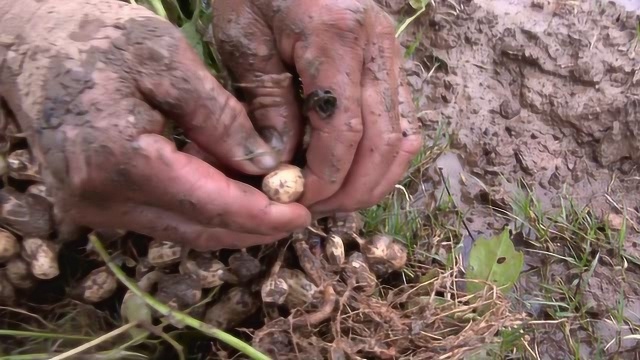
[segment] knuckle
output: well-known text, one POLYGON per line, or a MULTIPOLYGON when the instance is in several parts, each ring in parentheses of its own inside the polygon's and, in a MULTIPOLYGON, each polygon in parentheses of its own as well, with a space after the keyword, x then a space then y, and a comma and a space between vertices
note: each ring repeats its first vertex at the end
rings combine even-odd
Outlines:
POLYGON ((365 31, 366 8, 357 2, 336 1, 326 6, 331 8, 331 11, 323 11, 322 13, 327 15, 320 18, 320 24, 332 33, 343 34, 360 35, 365 31))
POLYGON ((336 122, 336 124, 332 126, 333 130, 336 134, 340 134, 342 136, 348 137, 356 139, 360 139, 364 133, 364 125, 361 119, 358 117, 352 119, 341 122, 336 122))
POLYGON ((387 132, 383 134, 381 141, 381 145, 385 147, 386 148, 392 148, 397 149, 398 145, 402 142, 402 134, 399 132, 387 132))
POLYGON ((362 124, 359 119, 353 121, 349 121, 339 124, 320 128, 316 130, 322 138, 332 139, 329 141, 338 141, 343 145, 359 143, 363 136, 364 132, 363 124, 362 124))
POLYGON ((407 137, 402 140, 401 150, 406 153, 410 154, 412 157, 418 154, 423 147, 424 141, 420 133, 412 135, 407 137))
MULTIPOLYGON (((231 96, 225 92, 216 97, 216 99, 219 103, 219 111, 216 112, 220 114, 220 119, 217 123, 220 127, 220 132, 223 134, 230 134, 233 127, 239 125, 246 120, 246 113, 243 106, 231 96)), ((208 112, 204 117, 197 117, 199 121, 195 121, 194 125, 207 126, 210 121, 208 112)))

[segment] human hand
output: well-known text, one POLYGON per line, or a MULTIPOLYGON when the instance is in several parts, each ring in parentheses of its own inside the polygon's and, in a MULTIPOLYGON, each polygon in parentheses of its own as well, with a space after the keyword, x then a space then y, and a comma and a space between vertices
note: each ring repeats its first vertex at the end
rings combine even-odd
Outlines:
POLYGON ((282 161, 290 161, 299 146, 303 125, 294 87, 289 71, 294 68, 301 78, 306 97, 329 89, 337 99, 335 111, 331 111, 331 99, 316 101, 317 108, 308 114, 312 129, 305 170, 305 193, 300 201, 315 214, 357 210, 374 205, 390 192, 405 173, 412 159, 422 146, 422 136, 409 89, 401 69, 402 51, 395 38, 393 22, 372 0, 281 0, 216 0, 213 4, 215 42, 224 63, 231 71, 248 97, 254 123, 259 132, 266 132, 265 140, 280 148, 282 161))
MULTIPOLYGON (((177 28, 143 8, 118 1, 92 0, 72 1, 54 0, 28 1, 16 5, 2 17, 0 29, 4 42, 0 41, 0 92, 14 112, 37 159, 45 165, 44 180, 53 193, 56 212, 63 226, 84 226, 97 229, 112 228, 131 230, 163 240, 180 242, 197 249, 241 248, 273 241, 309 224, 311 216, 305 207, 299 204, 276 204, 254 188, 231 179, 199 158, 177 150, 172 142, 161 136, 168 119, 176 121, 199 149, 226 167, 250 175, 265 175, 278 164, 269 148, 255 131, 242 106, 210 74, 177 28), (29 23, 29 29, 19 29, 23 23, 29 23)), ((8 2, 0 0, 0 8, 8 8, 8 2)))

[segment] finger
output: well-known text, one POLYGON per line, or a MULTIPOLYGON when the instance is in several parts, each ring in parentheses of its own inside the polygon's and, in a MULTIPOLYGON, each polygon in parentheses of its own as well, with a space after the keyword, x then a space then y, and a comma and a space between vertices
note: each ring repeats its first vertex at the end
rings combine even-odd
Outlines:
POLYGON ((156 63, 147 57, 138 61, 147 67, 146 71, 141 71, 137 79, 139 89, 152 105, 179 123, 188 138, 225 165, 251 175, 259 175, 266 174, 277 166, 278 160, 271 148, 263 141, 255 130, 242 105, 230 93, 226 91, 208 71, 195 52, 182 36, 176 36, 176 48, 173 56, 168 59, 161 57, 156 63))
MULTIPOLYGON (((241 173, 236 170, 230 168, 226 166, 219 161, 214 158, 211 154, 201 149, 197 144, 193 142, 188 142, 181 150, 186 153, 196 157, 212 166, 226 175, 232 177, 237 176, 241 176, 241 173)), ((248 105, 243 102, 242 104, 245 110, 248 111, 248 105)))
POLYGON ((160 208, 178 213, 207 227, 223 228, 235 231, 261 235, 292 232, 310 225, 310 214, 305 207, 297 203, 281 204, 270 201, 265 194, 250 186, 228 178, 224 174, 195 157, 176 150, 172 143, 160 136, 153 134, 140 135, 135 143, 136 153, 131 155, 126 169, 131 175, 135 183, 144 184, 144 188, 132 194, 137 203, 160 208))
MULTIPOLYGON (((300 201, 304 205, 311 205, 332 195, 341 187, 350 168, 363 133, 361 110, 361 78, 363 63, 363 47, 365 39, 357 26, 340 26, 335 24, 316 35, 307 37, 305 41, 298 42, 294 48, 294 60, 305 90, 305 97, 314 99, 314 95, 322 94, 327 90, 331 91, 337 101, 333 103, 317 98, 315 110, 311 110, 308 114, 312 130, 306 156, 307 163, 304 170, 305 182, 305 191, 300 201)), ((342 18, 338 17, 335 23, 339 23, 342 18)))
POLYGON ((222 173, 229 178, 252 186, 256 188, 260 188, 262 180, 262 177, 253 176, 249 176, 226 166, 225 166, 208 154, 199 148, 195 143, 191 142, 185 146, 181 151, 195 157, 207 163, 222 173))
POLYGON ((371 206, 379 201, 378 194, 372 194, 382 179, 388 178, 397 181, 401 174, 389 172, 388 164, 394 163, 402 139, 399 119, 398 100, 398 74, 396 70, 399 66, 395 55, 396 43, 393 26, 390 20, 372 12, 367 22, 377 26, 369 32, 364 54, 365 63, 362 78, 362 109, 364 128, 363 136, 344 184, 333 196, 312 206, 310 210, 314 212, 353 211, 371 206), (376 167, 371 164, 381 164, 376 167))
POLYGON ((173 242, 188 246, 197 251, 213 251, 221 249, 236 249, 259 245, 267 244, 286 237, 287 233, 275 234, 265 236, 235 232, 224 229, 204 227, 181 216, 161 209, 133 204, 121 205, 102 204, 100 207, 88 206, 73 207, 69 214, 75 221, 85 224, 93 228, 122 228, 152 237, 157 240, 173 242), (110 216, 105 216, 106 212, 110 216))
MULTIPOLYGON (((399 150, 389 169, 387 174, 379 183, 372 193, 373 197, 380 199, 389 194, 411 165, 412 161, 421 150, 423 145, 423 139, 421 122, 416 115, 415 105, 412 98, 412 93, 408 84, 405 73, 397 66, 398 74, 400 78, 399 99, 399 109, 401 133, 402 138, 400 144, 399 150)), ((396 53, 401 54, 401 48, 396 53)))
POLYGON ((231 5, 216 1, 213 5, 213 31, 218 51, 223 61, 235 77, 238 86, 249 99, 249 112, 256 128, 266 142, 277 151, 281 162, 290 162, 300 143, 302 135, 302 124, 293 79, 281 61, 276 48, 272 33, 265 23, 256 16, 256 12, 248 11, 243 7, 231 5))
POLYGON ((185 153, 195 157, 205 162, 218 170, 228 176, 234 175, 238 175, 238 172, 225 166, 208 153, 202 150, 196 143, 191 142, 185 145, 181 151, 185 153))

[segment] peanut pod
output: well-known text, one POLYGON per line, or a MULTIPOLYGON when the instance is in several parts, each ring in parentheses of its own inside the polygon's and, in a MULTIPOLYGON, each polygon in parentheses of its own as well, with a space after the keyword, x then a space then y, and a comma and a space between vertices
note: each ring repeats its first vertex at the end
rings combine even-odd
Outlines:
POLYGON ((220 329, 229 329, 234 328, 260 308, 260 302, 253 292, 246 288, 236 286, 223 293, 220 299, 212 306, 207 311, 204 318, 204 322, 220 329))
POLYGON ((183 249, 181 245, 172 242, 156 240, 152 240, 149 245, 147 259, 152 266, 159 267, 163 267, 180 262, 183 249))
POLYGON ((31 237, 48 238, 54 228, 53 211, 52 205, 47 199, 35 194, 23 194, 12 188, 6 187, 0 190, 0 224, 9 229, 25 237, 31 237))
POLYGON ((0 228, 0 262, 5 262, 9 260, 20 253, 20 245, 16 237, 10 232, 0 228))
POLYGON ((117 288, 118 283, 117 279, 107 266, 103 266, 93 270, 82 280, 74 292, 76 296, 80 297, 84 301, 88 303, 96 303, 111 297, 117 288))
POLYGON ((406 265, 407 257, 407 249, 402 245, 390 236, 386 235, 374 235, 370 240, 365 240, 356 235, 354 238, 359 242, 362 252, 365 256, 370 269, 377 277, 383 277, 393 271, 399 271, 406 265))
POLYGON ((51 241, 33 237, 23 239, 22 244, 22 255, 24 259, 30 262, 30 267, 31 271, 35 277, 45 280, 54 278, 59 274, 58 255, 59 246, 51 241))
POLYGON ((303 308, 308 304, 312 302, 318 292, 318 287, 315 285, 308 279, 306 274, 300 270, 294 269, 281 268, 278 273, 278 277, 284 280, 287 285, 288 292, 283 303, 291 310, 298 308, 303 308))
POLYGON ((304 187, 304 178, 301 169, 293 165, 285 164, 281 164, 278 168, 264 177, 262 184, 262 191, 272 200, 281 203, 290 203, 299 199, 303 193, 304 187))
POLYGON ((17 288, 24 289, 28 289, 35 285, 36 279, 31 272, 30 268, 30 264, 26 260, 21 257, 14 257, 6 263, 6 275, 8 280, 12 284, 17 288))

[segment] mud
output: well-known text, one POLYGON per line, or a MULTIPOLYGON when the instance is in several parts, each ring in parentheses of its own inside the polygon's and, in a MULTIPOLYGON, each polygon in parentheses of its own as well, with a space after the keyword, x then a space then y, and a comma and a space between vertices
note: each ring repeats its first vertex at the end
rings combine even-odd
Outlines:
POLYGON ((636 30, 638 15, 613 4, 595 5, 570 5, 566 2, 533 6, 527 1, 478 1, 459 3, 458 9, 445 2, 438 3, 426 21, 418 22, 409 29, 404 46, 410 45, 411 34, 424 34, 412 61, 410 80, 414 89, 424 94, 420 106, 426 126, 433 129, 441 120, 445 122, 449 131, 455 134, 454 147, 464 155, 466 170, 493 190, 511 187, 521 178, 531 185, 547 208, 557 207, 557 194, 564 191, 603 214, 615 210, 603 195, 608 194, 618 203, 634 208, 638 203, 637 163, 640 145, 637 138, 640 98, 640 54, 636 49, 636 30), (430 76, 424 76, 425 71, 433 71, 430 76))
MULTIPOLYGON (((640 35, 637 30, 640 22, 640 2, 633 0, 615 2, 597 1, 507 0, 476 0, 472 1, 439 1, 407 28, 401 38, 406 48, 415 47, 414 53, 405 65, 423 123, 433 142, 439 126, 452 136, 452 150, 440 156, 424 176, 424 186, 414 194, 414 206, 429 211, 446 196, 442 175, 447 179, 453 201, 465 214, 467 224, 474 235, 492 235, 513 220, 498 215, 514 212, 511 197, 524 184, 536 195, 544 211, 559 212, 561 195, 569 196, 582 206, 587 206, 600 218, 626 210, 630 220, 637 223, 640 200, 640 139, 640 35)), ((599 266, 590 278, 582 279, 577 293, 588 306, 590 325, 568 327, 561 323, 542 326, 531 341, 538 346, 540 359, 595 358, 617 352, 624 357, 640 356, 639 343, 634 339, 619 340, 632 332, 629 325, 640 323, 640 277, 635 270, 622 274, 610 266, 599 266), (609 316, 616 308, 627 322, 616 322, 609 316), (573 343, 578 351, 566 344, 573 343)), ((582 275, 561 264, 526 253, 526 266, 516 294, 524 311, 540 320, 548 318, 549 307, 541 305, 542 284, 575 284, 582 275)), ((400 21, 416 12, 400 0, 377 1, 400 21)), ((631 230, 623 247, 629 254, 637 256, 640 235, 631 230)))

